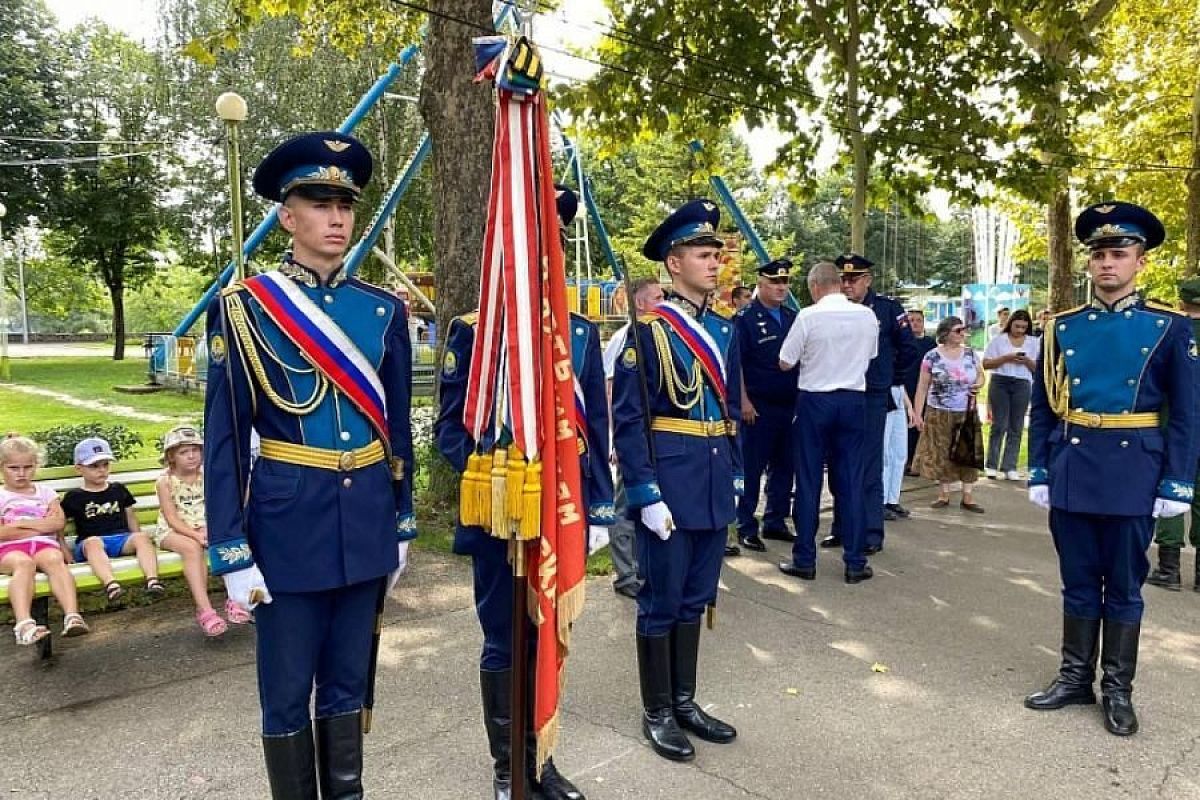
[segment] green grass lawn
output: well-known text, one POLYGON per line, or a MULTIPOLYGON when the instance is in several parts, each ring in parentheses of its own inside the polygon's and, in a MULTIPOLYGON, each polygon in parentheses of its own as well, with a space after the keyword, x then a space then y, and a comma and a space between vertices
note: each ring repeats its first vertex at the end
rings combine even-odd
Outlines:
POLYGON ((114 391, 114 386, 134 386, 147 384, 147 364, 143 358, 127 359, 121 362, 91 357, 54 357, 46 358, 12 359, 12 382, 65 393, 82 399, 95 400, 109 404, 129 406, 139 411, 198 419, 202 415, 203 397, 199 393, 187 395, 171 391, 162 391, 154 394, 134 395, 114 391))

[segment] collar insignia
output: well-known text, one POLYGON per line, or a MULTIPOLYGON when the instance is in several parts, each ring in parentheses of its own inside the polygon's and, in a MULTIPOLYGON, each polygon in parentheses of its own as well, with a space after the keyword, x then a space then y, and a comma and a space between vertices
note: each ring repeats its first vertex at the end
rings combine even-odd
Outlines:
POLYGON ((715 209, 715 205, 708 201, 704 201, 702 206, 705 211, 710 212, 715 209))
POLYGON ((1116 206, 1112 205, 1104 205, 1095 207, 1095 211, 1101 214, 1108 214, 1115 210, 1116 206))
POLYGON ((340 153, 349 148, 350 144, 346 142, 335 140, 323 140, 326 147, 335 153, 340 153))

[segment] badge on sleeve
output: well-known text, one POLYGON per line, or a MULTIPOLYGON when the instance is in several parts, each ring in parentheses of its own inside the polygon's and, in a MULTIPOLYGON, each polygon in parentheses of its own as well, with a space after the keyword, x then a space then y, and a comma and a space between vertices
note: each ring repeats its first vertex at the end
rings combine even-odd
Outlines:
POLYGON ((210 358, 213 362, 219 364, 224 362, 227 350, 223 336, 219 333, 213 335, 210 340, 209 349, 210 358))
POLYGON ((444 355, 442 372, 445 377, 450 378, 454 377, 457 371, 457 356, 455 352, 451 350, 447 350, 444 355))
POLYGON ((623 353, 621 360, 622 366, 627 369, 632 370, 636 368, 637 364, 637 354, 635 346, 627 346, 623 353))

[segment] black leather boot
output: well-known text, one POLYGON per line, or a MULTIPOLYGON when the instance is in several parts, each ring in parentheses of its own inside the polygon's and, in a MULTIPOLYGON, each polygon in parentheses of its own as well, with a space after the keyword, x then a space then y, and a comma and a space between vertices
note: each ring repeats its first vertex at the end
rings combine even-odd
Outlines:
POLYGON ((641 693, 644 711, 642 725, 643 733, 650 742, 656 753, 668 759, 678 761, 691 761, 695 755, 694 748, 676 721, 672 706, 671 679, 671 635, 648 636, 637 634, 637 653, 641 693))
POLYGON ((1158 565, 1149 575, 1146 580, 1147 583, 1164 588, 1170 591, 1181 591, 1180 558, 1181 550, 1180 546, 1159 545, 1158 552, 1158 565))
POLYGON ((311 724, 301 730, 288 735, 262 737, 264 753, 272 800, 318 800, 313 732, 311 724))
POLYGON ((316 720, 316 739, 318 778, 322 800, 361 800, 363 793, 362 779, 363 755, 362 710, 316 720))
POLYGON ((545 800, 585 800, 583 793, 558 771, 552 757, 542 767, 541 778, 536 778, 537 738, 534 723, 534 705, 536 685, 535 672, 535 653, 531 652, 526 696, 527 700, 526 720, 527 724, 526 746, 527 782, 531 796, 545 800))
POLYGON ((1063 615, 1062 661, 1059 674, 1045 690, 1030 695, 1024 700, 1025 707, 1036 710, 1056 710, 1073 704, 1094 704, 1096 700, 1093 686, 1101 621, 1085 619, 1063 615))
POLYGON ((1135 676, 1140 635, 1140 623, 1123 623, 1105 620, 1103 628, 1103 644, 1101 662, 1103 674, 1101 682, 1105 726, 1110 733, 1120 736, 1127 736, 1137 732, 1139 725, 1131 699, 1132 685, 1135 676))
POLYGON ((704 712, 695 702, 697 683, 697 668, 701 623, 697 621, 693 623, 678 623, 671 633, 672 647, 671 681, 672 685, 672 704, 676 720, 681 727, 706 741, 716 743, 730 743, 736 738, 736 730, 730 725, 704 712))
POLYGON ((490 752, 494 762, 494 774, 493 778, 494 800, 509 800, 511 793, 511 716, 511 670, 493 671, 480 670, 480 681, 484 721, 490 752))

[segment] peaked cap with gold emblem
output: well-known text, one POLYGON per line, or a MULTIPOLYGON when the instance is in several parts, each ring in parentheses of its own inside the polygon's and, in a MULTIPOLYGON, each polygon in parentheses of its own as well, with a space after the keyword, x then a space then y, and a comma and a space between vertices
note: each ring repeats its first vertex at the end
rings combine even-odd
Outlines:
POLYGON ((253 186, 256 193, 270 200, 282 202, 291 191, 301 188, 306 195, 315 199, 338 197, 357 199, 373 172, 372 156, 365 146, 353 136, 332 131, 319 131, 299 135, 280 144, 265 157, 254 173, 253 186))
POLYGON ((674 247, 682 245, 698 246, 703 245, 723 247, 724 241, 717 235, 720 213, 715 203, 706 199, 695 199, 677 209, 658 226, 643 245, 643 255, 653 261, 665 261, 668 252, 674 247))
POLYGON ((1165 229, 1161 222, 1153 213, 1141 206, 1131 203, 1119 201, 1092 204, 1077 216, 1074 232, 1080 241, 1091 250, 1112 247, 1126 247, 1141 243, 1148 250, 1155 248, 1165 240, 1165 229))

